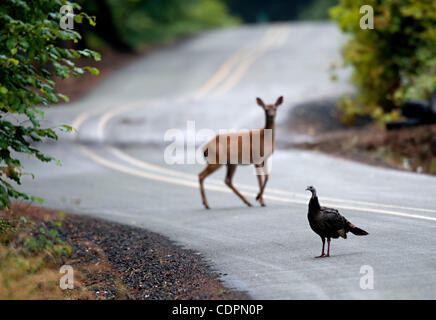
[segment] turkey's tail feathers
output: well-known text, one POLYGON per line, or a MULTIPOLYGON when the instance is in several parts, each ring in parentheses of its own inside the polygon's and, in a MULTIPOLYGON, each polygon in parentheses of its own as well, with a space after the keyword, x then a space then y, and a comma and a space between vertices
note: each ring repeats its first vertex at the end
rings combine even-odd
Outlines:
POLYGON ((363 236, 368 235, 368 232, 364 231, 366 230, 361 229, 350 223, 349 224, 350 232, 354 234, 355 235, 359 236, 363 236))

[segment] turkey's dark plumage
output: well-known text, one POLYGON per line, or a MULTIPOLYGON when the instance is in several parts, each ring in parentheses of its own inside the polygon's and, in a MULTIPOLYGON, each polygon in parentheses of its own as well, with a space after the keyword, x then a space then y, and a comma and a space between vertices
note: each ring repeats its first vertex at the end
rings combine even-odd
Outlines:
POLYGON ((329 256, 331 238, 337 238, 341 237, 345 239, 347 238, 347 233, 350 232, 356 235, 362 236, 363 235, 367 235, 368 233, 352 224, 335 209, 320 206, 315 188, 311 186, 306 189, 312 192, 312 196, 309 203, 308 216, 309 224, 313 231, 321 237, 323 244, 322 252, 320 257, 329 256), (324 253, 325 238, 327 238, 328 244, 327 256, 324 253))

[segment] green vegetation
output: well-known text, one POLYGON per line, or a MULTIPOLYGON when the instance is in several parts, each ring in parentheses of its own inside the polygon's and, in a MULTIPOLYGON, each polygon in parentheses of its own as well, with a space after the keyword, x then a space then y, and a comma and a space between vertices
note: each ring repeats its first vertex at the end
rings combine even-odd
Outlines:
POLYGON ((59 265, 62 265, 62 260, 71 253, 71 248, 64 243, 59 237, 59 230, 62 224, 63 215, 61 215, 58 220, 37 225, 35 222, 24 217, 14 217, 14 214, 6 213, 7 217, 0 215, 0 299, 63 299, 68 292, 63 292, 59 287, 59 265))
MULTIPOLYGON (((97 60, 101 59, 99 54, 87 49, 79 50, 69 49, 60 45, 62 41, 77 42, 81 37, 79 33, 73 30, 61 30, 59 24, 61 16, 59 12, 67 0, 34 0, 30 1, 10 0, 3 0, 0 10, 0 163, 0 209, 10 206, 10 198, 19 198, 39 200, 16 190, 13 184, 20 184, 20 178, 24 173, 20 161, 16 158, 16 153, 24 153, 46 162, 54 160, 51 156, 46 155, 31 144, 46 139, 57 139, 56 128, 43 128, 39 123, 44 114, 41 107, 46 107, 62 99, 68 102, 68 97, 56 91, 53 76, 64 78, 71 76, 78 77, 87 70, 94 74, 99 73, 96 69, 88 67, 81 68, 76 66, 72 60, 82 57, 92 57, 97 60)), ((86 19, 91 24, 95 24, 94 19, 83 12, 77 4, 68 2, 73 7, 76 14, 75 19, 77 25, 86 19)), ((71 127, 64 125, 58 128, 69 132, 71 127)))
MULTIPOLYGON (((21 255, 26 257, 45 252, 47 256, 57 262, 64 256, 68 256, 71 252, 71 248, 64 244, 63 240, 59 237, 59 231, 62 225, 64 214, 60 214, 58 220, 39 226, 33 221, 23 216, 15 219, 13 217, 7 218, 0 216, 0 244, 6 246, 13 246, 19 251, 21 255)), ((35 270, 41 267, 47 259, 41 259, 41 265, 36 264, 32 266, 35 270)))
POLYGON ((311 2, 299 12, 298 17, 299 20, 329 20, 329 9, 334 6, 338 4, 338 0, 315 0, 311 2))
POLYGON ((110 264, 104 250, 89 238, 89 234, 77 233, 78 224, 84 223, 82 219, 78 221, 61 211, 60 212, 24 204, 12 203, 10 209, 0 210, 0 300, 9 299, 107 299, 107 292, 112 298, 116 294, 118 299, 128 298, 127 290, 124 286, 118 270, 110 264), (73 270, 73 283, 68 280, 68 284, 74 284, 72 288, 62 290, 59 285, 65 281, 61 266, 71 266, 73 270))
POLYGON ((328 8, 336 4, 339 0, 298 0, 290 1, 274 0, 268 1, 260 0, 127 0, 78 0, 87 13, 97 16, 97 24, 95 28, 84 31, 86 46, 100 50, 105 46, 114 48, 123 51, 133 51, 140 48, 144 45, 159 43, 166 43, 178 38, 211 28, 238 24, 242 20, 246 22, 278 21, 312 19, 310 20, 328 19, 328 8))
POLYGON ((246 22, 251 23, 257 22, 276 21, 301 20, 317 20, 328 19, 328 8, 333 5, 337 4, 338 0, 294 0, 290 1, 278 0, 224 0, 227 4, 232 14, 239 16, 246 22))
POLYGON ((368 115, 382 123, 399 117, 399 108, 406 99, 427 99, 436 85, 436 9, 436 1, 396 0, 340 0, 339 5, 331 9, 331 16, 339 25, 342 30, 351 36, 343 48, 344 63, 353 67, 352 81, 357 87, 359 91, 356 97, 343 99, 340 103, 340 107, 343 113, 343 120, 350 125, 358 115, 368 115), (361 29, 359 23, 362 15, 359 10, 362 5, 371 5, 374 9, 374 29, 361 29))
POLYGON ((93 30, 89 30, 88 44, 92 46, 96 43, 96 36, 100 38, 113 47, 119 50, 134 50, 139 48, 144 44, 168 42, 180 37, 196 33, 206 29, 239 23, 239 19, 230 16, 224 3, 220 0, 111 0, 87 1, 81 0, 86 11, 97 16, 97 27, 93 30))
POLYGON ((64 0, 4 0, 0 9, 0 203, 0 209, 8 207, 12 198, 43 201, 16 190, 16 186, 21 183, 21 177, 25 173, 18 158, 17 153, 29 154, 44 162, 57 161, 42 152, 32 143, 57 139, 57 130, 72 131, 71 127, 64 125, 54 128, 42 128, 40 122, 44 115, 43 108, 62 100, 68 102, 69 98, 56 90, 54 78, 78 77, 88 71, 92 74, 98 74, 98 70, 91 67, 79 67, 73 60, 83 58, 92 58, 98 61, 101 56, 96 52, 87 48, 90 43, 94 47, 103 47, 106 43, 118 50, 133 50, 145 44, 170 41, 176 38, 210 28, 225 25, 236 24, 238 20, 230 16, 225 5, 219 0, 97 0, 93 1, 77 0, 86 9, 82 13, 80 4, 64 0), (74 9, 74 30, 64 30, 60 28, 60 8, 67 3, 74 9), (86 21, 93 27, 89 29, 83 25, 86 21))
POLYGON ((219 0, 189 0, 185 1, 163 1, 155 2, 145 1, 132 1, 128 2, 131 6, 126 6, 126 1, 111 1, 117 2, 116 13, 117 21, 124 21, 123 34, 129 43, 154 42, 163 42, 171 40, 178 37, 194 33, 206 29, 225 25, 236 24, 237 20, 229 16, 225 7, 219 0))
POLYGON ((94 58, 97 62, 101 58, 97 52, 87 49, 87 44, 97 48, 107 44, 118 50, 133 50, 145 44, 170 41, 176 38, 205 29, 225 25, 236 24, 238 20, 230 16, 225 5, 219 0, 97 0, 93 1, 77 0, 86 9, 82 13, 80 4, 64 0, 4 0, 0 9, 0 205, 0 209, 8 207, 12 198, 43 201, 16 190, 16 186, 21 183, 21 177, 25 173, 18 158, 17 153, 29 154, 44 162, 57 161, 34 146, 34 142, 57 139, 57 130, 72 131, 71 127, 64 125, 54 128, 43 128, 39 122, 44 117, 43 108, 62 100, 68 102, 69 98, 56 90, 54 78, 78 77, 88 71, 92 74, 98 74, 98 70, 88 66, 80 67, 73 60, 83 58, 94 58), (64 30, 60 28, 60 8, 67 3, 74 9, 74 30, 64 30), (83 22, 88 22, 92 28, 88 29, 83 22))

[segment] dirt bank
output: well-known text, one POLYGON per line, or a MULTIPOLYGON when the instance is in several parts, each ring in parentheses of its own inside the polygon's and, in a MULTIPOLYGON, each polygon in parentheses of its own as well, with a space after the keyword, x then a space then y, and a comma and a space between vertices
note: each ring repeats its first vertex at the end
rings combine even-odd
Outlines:
POLYGON ((306 142, 288 144, 289 147, 314 150, 349 159, 374 165, 421 173, 436 174, 436 125, 429 125, 389 131, 383 130, 371 125, 367 119, 360 119, 355 128, 348 128, 339 122, 335 100, 325 100, 301 105, 294 108, 289 118, 288 128, 292 134, 306 135, 310 138, 306 142))

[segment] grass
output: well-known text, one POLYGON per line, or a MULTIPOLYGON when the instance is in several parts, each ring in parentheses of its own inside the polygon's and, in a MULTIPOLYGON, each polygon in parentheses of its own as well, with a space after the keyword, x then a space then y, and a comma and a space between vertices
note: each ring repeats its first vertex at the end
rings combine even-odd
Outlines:
POLYGON ((436 157, 433 157, 432 160, 431 164, 430 171, 431 174, 435 174, 436 176, 436 157))
POLYGON ((79 272, 74 272, 74 282, 75 288, 71 290, 62 290, 59 285, 60 278, 64 275, 59 273, 60 267, 71 253, 71 248, 59 238, 59 229, 62 225, 63 213, 59 215, 58 219, 40 224, 23 216, 17 217, 12 210, 7 210, 0 213, 0 299, 11 300, 17 299, 34 300, 47 299, 51 300, 68 299, 92 299, 91 295, 82 284, 83 274, 79 272))

